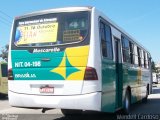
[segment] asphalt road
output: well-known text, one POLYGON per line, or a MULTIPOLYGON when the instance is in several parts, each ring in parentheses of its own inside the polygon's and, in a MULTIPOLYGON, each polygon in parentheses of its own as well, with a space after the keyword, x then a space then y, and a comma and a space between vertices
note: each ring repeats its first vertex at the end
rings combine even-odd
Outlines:
POLYGON ((120 120, 129 119, 150 120, 150 119, 155 120, 160 120, 160 85, 154 85, 153 88, 153 94, 149 95, 147 103, 137 103, 131 106, 131 114, 129 115, 119 115, 122 113, 106 114, 91 112, 84 112, 83 115, 79 116, 71 116, 67 117, 63 116, 63 115, 59 109, 55 109, 49 110, 44 113, 41 112, 41 109, 30 109, 16 108, 9 106, 8 102, 8 98, 0 99, 0 120, 111 120, 118 119, 120 120))

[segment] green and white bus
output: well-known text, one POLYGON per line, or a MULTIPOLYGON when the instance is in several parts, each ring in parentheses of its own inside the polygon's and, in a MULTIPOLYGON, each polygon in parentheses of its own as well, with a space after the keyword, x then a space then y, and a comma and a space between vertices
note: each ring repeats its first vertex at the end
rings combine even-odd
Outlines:
POLYGON ((7 79, 8 75, 7 63, 3 61, 1 61, 0 64, 0 98, 4 97, 8 95, 8 77, 7 79))
POLYGON ((95 7, 70 7, 66 8, 61 8, 42 11, 28 14, 21 16, 15 18, 12 29, 9 51, 8 76, 9 92, 9 102, 11 106, 29 108, 42 108, 46 109, 53 108, 60 108, 65 115, 74 112, 81 112, 85 110, 101 111, 106 112, 115 112, 116 110, 123 109, 128 113, 131 104, 143 99, 146 100, 149 93, 149 89, 151 77, 150 61, 151 55, 147 50, 123 30, 114 23, 102 13, 95 9, 95 7))

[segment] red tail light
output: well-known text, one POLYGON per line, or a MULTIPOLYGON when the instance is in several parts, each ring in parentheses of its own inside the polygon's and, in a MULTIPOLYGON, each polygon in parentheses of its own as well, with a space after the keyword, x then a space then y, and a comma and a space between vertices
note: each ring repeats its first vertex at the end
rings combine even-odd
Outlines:
POLYGON ((98 80, 98 78, 97 73, 95 69, 91 67, 86 67, 84 78, 84 80, 98 80))
POLYGON ((12 69, 9 69, 8 72, 8 80, 14 80, 13 73, 12 69))

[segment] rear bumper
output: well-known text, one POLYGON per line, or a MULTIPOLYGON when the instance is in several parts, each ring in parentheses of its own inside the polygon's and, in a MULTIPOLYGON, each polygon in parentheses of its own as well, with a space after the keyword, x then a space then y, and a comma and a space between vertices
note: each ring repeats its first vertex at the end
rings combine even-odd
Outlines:
POLYGON ((35 108, 56 108, 73 109, 90 110, 100 111, 101 109, 101 92, 97 92, 88 94, 81 95, 63 96, 43 96, 23 94, 19 94, 11 91, 9 91, 9 104, 12 106, 18 107, 35 108))

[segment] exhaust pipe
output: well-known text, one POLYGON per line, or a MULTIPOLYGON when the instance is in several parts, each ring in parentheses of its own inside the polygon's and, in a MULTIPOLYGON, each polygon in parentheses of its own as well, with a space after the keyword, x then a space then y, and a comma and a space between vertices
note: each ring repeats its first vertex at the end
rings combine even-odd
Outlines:
POLYGON ((46 111, 52 109, 50 108, 42 108, 42 113, 45 113, 46 111))

